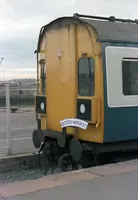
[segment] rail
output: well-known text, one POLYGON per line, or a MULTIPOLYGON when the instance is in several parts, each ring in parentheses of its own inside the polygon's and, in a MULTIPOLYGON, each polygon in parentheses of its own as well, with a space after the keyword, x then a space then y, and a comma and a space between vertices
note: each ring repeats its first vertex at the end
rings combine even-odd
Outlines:
POLYGON ((133 20, 131 19, 126 19, 116 18, 113 16, 107 17, 97 16, 87 15, 75 13, 74 16, 74 17, 83 18, 87 18, 96 19, 109 21, 116 22, 120 22, 125 23, 123 22, 129 23, 133 23, 138 24, 138 19, 133 20))

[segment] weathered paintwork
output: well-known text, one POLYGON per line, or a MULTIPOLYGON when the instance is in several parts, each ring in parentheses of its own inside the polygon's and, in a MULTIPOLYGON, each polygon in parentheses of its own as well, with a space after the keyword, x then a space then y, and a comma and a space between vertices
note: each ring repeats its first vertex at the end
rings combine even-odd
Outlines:
MULTIPOLYGON (((70 128, 67 129, 68 134, 76 134, 80 140, 92 141, 102 143, 103 141, 103 107, 103 87, 102 60, 101 43, 97 41, 97 35, 94 29, 90 26, 86 27, 82 25, 72 25, 74 24, 56 29, 48 30, 43 37, 45 38, 40 46, 40 57, 44 57, 44 52, 45 50, 46 68, 46 79, 47 113, 43 119, 43 123, 41 119, 41 125, 43 130, 47 129, 55 131, 61 131, 60 121, 69 118, 76 118, 76 106, 77 98, 91 99, 96 106, 96 100, 99 104, 99 107, 93 108, 93 119, 99 122, 96 128, 96 124, 90 123, 86 131, 85 130, 70 128), (78 61, 81 57, 83 53, 87 53, 87 57, 93 57, 95 60, 95 95, 92 97, 80 97, 78 94, 78 61), (60 49, 60 59, 58 55, 60 49)), ((41 90, 40 93, 41 96, 41 90)))

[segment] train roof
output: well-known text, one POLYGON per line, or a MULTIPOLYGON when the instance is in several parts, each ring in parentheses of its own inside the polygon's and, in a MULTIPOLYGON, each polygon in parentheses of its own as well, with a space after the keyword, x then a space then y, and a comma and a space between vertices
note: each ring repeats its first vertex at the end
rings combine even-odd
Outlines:
POLYGON ((76 24, 80 23, 87 24, 93 27, 97 33, 98 37, 98 40, 102 42, 106 41, 107 42, 121 42, 134 43, 138 43, 138 21, 136 20, 132 20, 116 19, 113 17, 108 18, 104 17, 97 17, 93 16, 89 17, 90 16, 83 17, 84 16, 83 14, 81 19, 78 14, 71 17, 62 17, 57 19, 42 27, 40 32, 38 44, 38 49, 39 51, 40 44, 42 37, 46 30, 57 28, 72 24, 76 24))
POLYGON ((93 27, 94 27, 98 34, 98 39, 101 41, 107 41, 124 42, 122 41, 128 42, 132 42, 137 43, 138 41, 138 24, 121 23, 115 22, 105 21, 91 20, 87 19, 83 19, 83 21, 84 21, 93 27))

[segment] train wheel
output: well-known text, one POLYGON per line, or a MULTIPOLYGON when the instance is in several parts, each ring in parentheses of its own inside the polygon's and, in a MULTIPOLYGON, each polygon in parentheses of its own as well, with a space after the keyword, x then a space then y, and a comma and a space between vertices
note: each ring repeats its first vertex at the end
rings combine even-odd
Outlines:
POLYGON ((84 168, 88 168, 94 166, 96 166, 98 164, 97 157, 98 156, 94 155, 91 151, 83 151, 82 154, 80 161, 81 166, 84 168))
POLYGON ((63 155, 59 157, 58 163, 60 168, 63 172, 69 171, 70 166, 72 166, 73 169, 73 166, 75 170, 76 166, 74 165, 73 164, 71 157, 68 153, 66 153, 64 154, 63 155))
POLYGON ((41 172, 45 174, 46 175, 51 167, 52 170, 52 174, 54 170, 54 165, 55 157, 54 153, 53 144, 51 141, 46 141, 45 139, 45 141, 42 145, 39 151, 38 155, 40 168, 41 172))
POLYGON ((42 151, 41 155, 40 153, 38 157, 39 161, 39 164, 41 172, 45 175, 48 173, 49 169, 50 165, 49 167, 49 162, 47 157, 42 151))

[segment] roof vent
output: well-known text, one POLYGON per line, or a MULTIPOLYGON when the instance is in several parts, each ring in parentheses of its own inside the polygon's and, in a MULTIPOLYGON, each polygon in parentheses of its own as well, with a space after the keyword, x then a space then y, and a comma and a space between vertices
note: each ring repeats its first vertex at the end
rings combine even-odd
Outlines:
POLYGON ((109 21, 115 22, 116 20, 114 16, 110 16, 109 19, 109 21))

